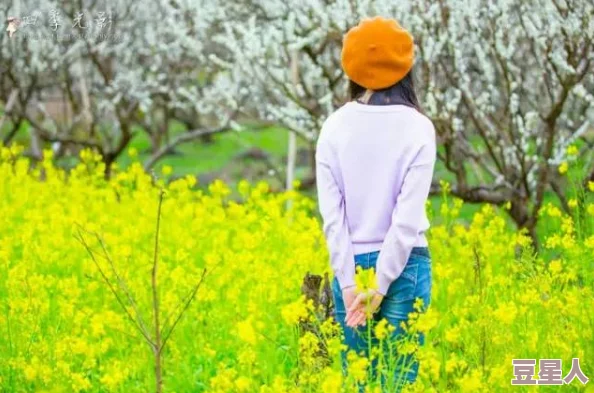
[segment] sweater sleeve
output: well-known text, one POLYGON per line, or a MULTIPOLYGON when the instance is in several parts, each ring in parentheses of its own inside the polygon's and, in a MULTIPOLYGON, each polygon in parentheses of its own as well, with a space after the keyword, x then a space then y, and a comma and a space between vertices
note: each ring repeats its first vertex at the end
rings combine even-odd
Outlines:
POLYGON ((436 151, 434 140, 423 145, 406 174, 392 214, 391 224, 385 237, 378 257, 376 279, 377 277, 378 291, 385 296, 391 283, 397 279, 403 271, 425 219, 425 205, 430 189, 434 167, 436 151))
POLYGON ((316 181, 319 209, 323 222, 323 230, 326 240, 330 257, 330 264, 341 289, 355 286, 355 269, 354 256, 345 209, 345 199, 336 180, 335 172, 336 168, 334 154, 329 143, 321 138, 317 142, 316 155, 316 181))

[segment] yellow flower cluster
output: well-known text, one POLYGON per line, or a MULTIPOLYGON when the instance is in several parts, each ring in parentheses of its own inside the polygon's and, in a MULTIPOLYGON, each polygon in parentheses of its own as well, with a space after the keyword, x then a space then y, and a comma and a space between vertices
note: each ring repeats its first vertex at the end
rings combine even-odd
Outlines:
MULTIPOLYGON (((114 167, 111 181, 104 180, 104 164, 94 152, 82 151, 79 164, 67 174, 53 165, 50 151, 42 162, 31 165, 18 147, 0 149, 0 392, 153 392, 153 354, 108 287, 97 266, 116 285, 115 291, 123 300, 130 293, 136 301, 126 311, 142 319, 151 333, 154 329, 151 284, 151 272, 159 193, 164 188, 159 247, 159 293, 162 324, 170 325, 206 268, 207 276, 163 351, 165 392, 255 392, 259 393, 356 392, 356 385, 369 379, 369 359, 350 352, 347 377, 341 373, 339 329, 330 321, 319 321, 299 291, 305 272, 329 272, 328 255, 314 201, 297 192, 271 193, 268 184, 241 182, 235 190, 218 180, 200 190, 191 175, 171 182, 146 174, 137 161, 124 170, 114 167), (82 232, 97 257, 96 265, 77 237, 82 232), (296 328, 301 322, 313 326, 307 332, 296 328)), ((545 241, 543 254, 534 256, 525 233, 513 230, 502 211, 484 205, 467 224, 458 217, 462 202, 448 197, 436 212, 446 212, 445 224, 434 223, 430 235, 433 280, 431 304, 428 313, 414 315, 406 332, 425 335, 426 345, 420 349, 405 342, 399 350, 416 354, 421 361, 418 383, 408 389, 417 392, 470 392, 513 391, 511 358, 560 358, 569 365, 572 357, 582 357, 582 371, 594 379, 594 332, 590 311, 594 306, 593 282, 594 238, 560 210, 546 205, 544 215, 554 229, 545 241)), ((388 342, 394 329, 382 321, 369 332, 388 342)), ((374 279, 368 272, 357 277, 359 287, 372 287, 374 279)), ((171 168, 164 167, 159 175, 170 175, 171 168)), ((380 392, 373 382, 367 391, 380 392)), ((379 363, 394 366, 388 358, 379 363)))

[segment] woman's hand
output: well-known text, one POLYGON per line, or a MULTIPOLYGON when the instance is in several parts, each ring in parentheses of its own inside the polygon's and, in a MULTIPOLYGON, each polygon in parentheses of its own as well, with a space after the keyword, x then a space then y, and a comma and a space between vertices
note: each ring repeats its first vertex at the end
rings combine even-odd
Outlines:
MULTIPOLYGON (((382 301, 384 296, 375 290, 371 289, 356 296, 356 297, 348 308, 345 321, 347 326, 354 327, 361 325, 365 325, 368 314, 371 315, 377 311, 382 301)), ((347 304, 345 300, 345 305, 347 304)))
POLYGON ((356 290, 356 286, 350 286, 352 287, 345 288, 342 292, 344 304, 346 309, 348 310, 351 306, 354 300, 356 299, 357 295, 356 290))

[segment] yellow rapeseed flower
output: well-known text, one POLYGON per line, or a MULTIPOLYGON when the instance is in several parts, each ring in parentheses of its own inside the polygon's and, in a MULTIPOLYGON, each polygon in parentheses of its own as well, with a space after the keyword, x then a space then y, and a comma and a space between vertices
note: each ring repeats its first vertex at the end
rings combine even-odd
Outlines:
POLYGON ((380 340, 381 340, 385 339, 388 335, 389 331, 388 330, 388 321, 384 318, 383 318, 375 325, 374 329, 374 333, 376 337, 380 340))
POLYGON ((567 155, 572 156, 574 156, 578 154, 579 153, 579 149, 575 145, 571 145, 567 147, 566 151, 567 155))
POLYGON ((448 329, 445 333, 445 340, 448 342, 453 343, 457 343, 460 339, 461 334, 460 329, 458 326, 453 326, 448 329))
POLYGON ((342 373, 339 371, 326 368, 323 373, 323 381, 321 385, 321 391, 331 393, 340 393, 342 386, 342 373))
POLYGON ((169 175, 173 172, 173 168, 169 165, 164 165, 162 168, 161 172, 164 176, 168 176, 169 175))
POLYGON ((549 264, 549 270, 553 276, 557 275, 561 272, 562 268, 562 265, 560 260, 556 259, 557 260, 552 260, 549 264))
POLYGON ((494 311, 494 315, 496 319, 503 323, 510 326, 515 319, 517 315, 517 307, 512 301, 500 304, 498 308, 494 311))
POLYGON ((289 304, 282 308, 281 313, 286 323, 290 325, 295 325, 301 320, 307 319, 308 315, 308 311, 305 302, 304 295, 297 300, 289 304))
POLYGON ((568 170, 568 164, 567 162, 563 162, 559 165, 558 170, 558 172, 563 175, 564 174, 566 174, 568 170))
POLYGON ((547 212, 548 216, 553 217, 560 217, 563 215, 562 214, 561 210, 557 207, 550 203, 548 203, 545 208, 546 212, 547 212))
POLYGON ((429 308, 428 310, 420 315, 415 325, 417 330, 421 332, 426 333, 435 327, 438 323, 439 315, 437 311, 433 308, 429 308))
POLYGON ((252 345, 256 344, 257 340, 257 334, 254 328, 250 319, 246 319, 248 320, 241 321, 237 324, 238 334, 239 338, 243 341, 252 345))
POLYGON ((554 234, 548 237, 547 236, 545 243, 545 247, 549 249, 553 249, 557 247, 562 244, 562 238, 558 234, 554 234))
POLYGON ((375 272, 373 269, 364 269, 360 267, 362 266, 357 266, 355 280, 357 291, 363 292, 372 289, 377 289, 377 282, 375 272))
POLYGON ((484 387, 482 373, 479 369, 475 369, 470 372, 463 375, 458 381, 460 387, 462 392, 478 392, 482 391, 484 387))
POLYGON ((444 194, 448 194, 451 190, 451 186, 450 183, 442 179, 442 180, 439 181, 441 189, 444 194))
POLYGON ((369 365, 369 361, 366 357, 357 355, 354 351, 349 351, 347 354, 348 368, 348 372, 357 382, 361 382, 365 380, 367 376, 367 372, 369 365))
POLYGON ((252 382, 248 377, 244 376, 239 376, 235 381, 235 385, 237 393, 238 392, 245 392, 250 391, 250 387, 252 383, 252 382))

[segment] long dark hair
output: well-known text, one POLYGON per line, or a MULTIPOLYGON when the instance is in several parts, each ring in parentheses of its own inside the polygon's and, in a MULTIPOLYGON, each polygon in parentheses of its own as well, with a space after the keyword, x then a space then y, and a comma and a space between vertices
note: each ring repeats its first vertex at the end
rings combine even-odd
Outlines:
MULTIPOLYGON (((422 112, 416 93, 415 88, 413 71, 411 70, 405 77, 395 84, 387 88, 374 91, 366 103, 370 105, 395 105, 399 104, 408 106, 422 112)), ((350 79, 348 89, 350 101, 356 100, 360 100, 367 91, 368 90, 350 79)))

